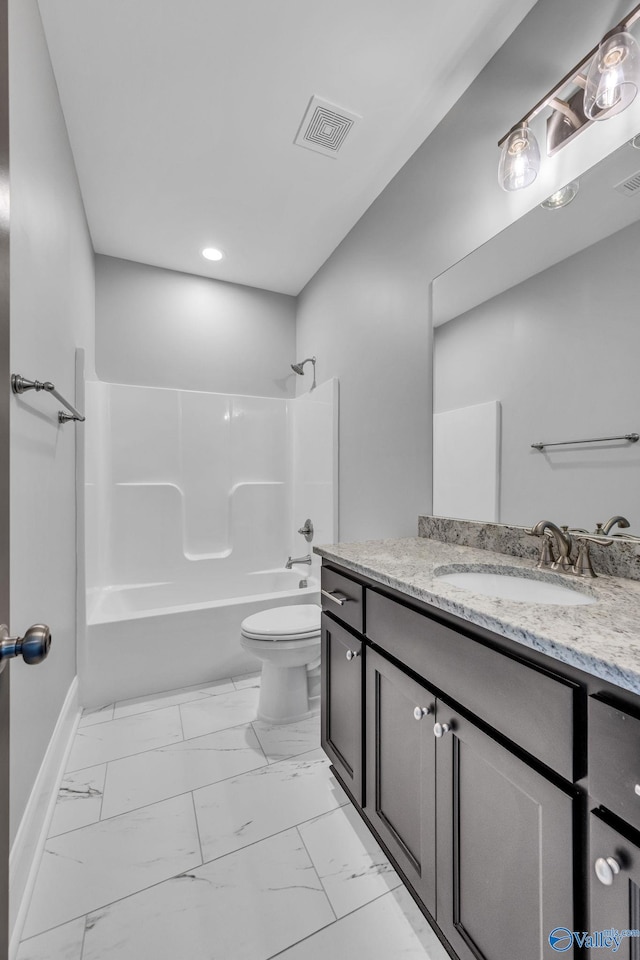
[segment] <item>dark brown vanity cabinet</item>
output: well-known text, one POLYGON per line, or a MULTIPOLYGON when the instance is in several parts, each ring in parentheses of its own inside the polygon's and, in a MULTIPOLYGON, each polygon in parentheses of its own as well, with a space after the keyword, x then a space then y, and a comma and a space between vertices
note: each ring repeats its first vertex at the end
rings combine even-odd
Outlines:
POLYGON ((435 916, 435 880, 436 860, 435 837, 435 739, 432 732, 435 715, 435 696, 427 689, 370 648, 367 652, 366 675, 366 757, 367 781, 365 814, 430 913, 435 916))
POLYGON ((461 960, 539 960, 556 954, 541 932, 573 924, 573 798, 449 706, 429 689, 377 652, 368 648, 366 671, 366 817, 461 960))
MULTIPOLYGON (((619 933, 626 931, 640 930, 640 846, 604 821, 601 814, 595 812, 590 815, 590 909, 591 913, 590 932, 606 934, 607 931, 615 930, 619 933)), ((620 960, 638 960, 640 956, 640 937, 620 937, 620 946, 613 955, 620 960)), ((610 953, 603 949, 599 951, 605 957, 610 953)))
MULTIPOLYGON (((569 958, 585 955, 576 945, 583 933, 640 929, 640 697, 361 576, 361 583, 330 567, 322 572, 333 596, 323 598, 323 744, 338 774, 453 956, 463 960, 553 960, 560 952, 569 958), (350 603, 349 622, 337 622, 350 603)), ((627 937, 614 954, 626 960, 640 960, 640 938, 627 937)))
MULTIPOLYGON (((589 782, 593 805, 598 804, 589 816, 589 880, 591 919, 591 930, 597 933, 612 930, 640 930, 640 715, 613 702, 608 698, 597 695, 589 698, 589 782)), ((640 960, 640 937, 622 937, 615 955, 623 960, 640 960)))
POLYGON ((331 760, 339 776, 355 801, 362 807, 363 802, 362 763, 362 706, 364 643, 325 614, 322 615, 321 655, 322 659, 322 709, 321 740, 323 748, 331 760))
POLYGON ((462 960, 549 960, 558 954, 549 944, 548 934, 558 926, 573 928, 573 798, 445 703, 438 700, 436 766, 437 794, 437 923, 462 960))

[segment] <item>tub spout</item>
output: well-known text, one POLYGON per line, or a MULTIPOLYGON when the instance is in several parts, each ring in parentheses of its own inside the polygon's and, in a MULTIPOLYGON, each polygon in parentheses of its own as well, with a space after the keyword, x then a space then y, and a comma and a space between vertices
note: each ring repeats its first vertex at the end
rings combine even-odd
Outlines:
POLYGON ((292 569, 293 564, 306 564, 311 565, 312 562, 312 558, 310 554, 303 557, 296 558, 289 557, 285 565, 285 569, 290 570, 292 569))

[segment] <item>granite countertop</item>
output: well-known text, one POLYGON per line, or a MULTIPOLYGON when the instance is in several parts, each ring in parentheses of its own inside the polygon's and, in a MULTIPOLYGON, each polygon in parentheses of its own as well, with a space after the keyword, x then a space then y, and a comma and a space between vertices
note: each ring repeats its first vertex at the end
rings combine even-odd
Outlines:
POLYGON ((552 657, 640 695, 640 582, 608 576, 585 580, 554 572, 538 571, 532 561, 489 551, 417 537, 413 538, 335 544, 315 547, 315 553, 348 569, 552 657), (490 572, 506 570, 544 580, 550 579, 589 595, 598 600, 594 604, 574 606, 523 603, 484 597, 445 583, 435 575, 479 569, 490 572))

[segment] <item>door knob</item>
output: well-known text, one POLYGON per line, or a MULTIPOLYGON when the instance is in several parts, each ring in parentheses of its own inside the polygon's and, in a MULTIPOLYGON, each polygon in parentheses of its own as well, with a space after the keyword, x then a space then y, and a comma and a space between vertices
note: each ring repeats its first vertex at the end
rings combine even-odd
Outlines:
POLYGON ((349 649, 346 653, 346 659, 350 661, 354 659, 360 655, 360 652, 349 649))
POLYGON ((8 627, 2 623, 0 627, 0 671, 2 670, 6 661, 11 658, 22 656, 25 662, 29 664, 38 664, 47 657, 52 639, 49 627, 44 624, 36 624, 32 626, 25 632, 24 637, 10 637, 8 627))
POLYGON ((609 886, 613 884, 614 879, 620 872, 620 865, 613 857, 601 858, 595 860, 595 872, 597 877, 602 884, 609 886))

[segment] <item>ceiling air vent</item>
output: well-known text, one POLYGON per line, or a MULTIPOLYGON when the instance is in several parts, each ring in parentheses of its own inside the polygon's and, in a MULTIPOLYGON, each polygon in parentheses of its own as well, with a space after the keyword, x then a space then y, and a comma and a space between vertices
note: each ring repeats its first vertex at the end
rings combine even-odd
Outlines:
POLYGON ((335 157, 343 145, 347 136, 360 116, 343 108, 313 96, 310 102, 295 139, 295 144, 320 153, 326 156, 335 157))
POLYGON ((640 189, 640 170, 630 177, 616 185, 614 189, 621 194, 625 196, 632 196, 637 194, 640 189))

